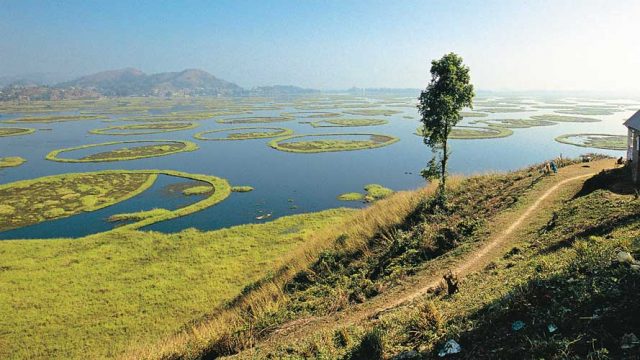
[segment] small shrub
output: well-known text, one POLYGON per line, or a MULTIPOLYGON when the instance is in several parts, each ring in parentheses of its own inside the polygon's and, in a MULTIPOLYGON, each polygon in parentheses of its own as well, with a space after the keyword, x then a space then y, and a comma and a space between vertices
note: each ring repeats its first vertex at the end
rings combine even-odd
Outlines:
POLYGON ((384 348, 383 337, 383 331, 375 327, 374 329, 366 333, 359 344, 350 355, 347 359, 354 360, 379 360, 383 359, 384 348))

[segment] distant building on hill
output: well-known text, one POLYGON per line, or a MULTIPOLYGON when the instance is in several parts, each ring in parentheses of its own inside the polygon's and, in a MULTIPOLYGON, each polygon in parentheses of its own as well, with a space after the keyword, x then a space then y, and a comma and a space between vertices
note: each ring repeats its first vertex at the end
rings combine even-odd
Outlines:
POLYGON ((631 162, 633 180, 636 184, 640 182, 640 109, 623 124, 628 128, 628 145, 627 160, 631 162))

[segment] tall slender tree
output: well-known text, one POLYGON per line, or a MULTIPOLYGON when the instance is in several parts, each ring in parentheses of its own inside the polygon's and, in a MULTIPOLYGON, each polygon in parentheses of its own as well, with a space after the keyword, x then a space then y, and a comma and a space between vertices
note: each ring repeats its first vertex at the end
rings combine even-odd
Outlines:
POLYGON ((423 126, 421 131, 425 144, 429 146, 434 154, 433 158, 428 162, 428 166, 422 171, 422 175, 426 180, 440 179, 437 198, 440 205, 446 208, 446 188, 447 164, 450 154, 448 146, 448 138, 453 128, 461 119, 460 110, 465 107, 472 108, 472 101, 475 94, 473 86, 470 82, 469 68, 463 64, 463 59, 455 53, 448 53, 438 60, 433 60, 431 64, 431 80, 426 89, 422 91, 419 100, 418 108, 421 115, 421 121, 423 126))

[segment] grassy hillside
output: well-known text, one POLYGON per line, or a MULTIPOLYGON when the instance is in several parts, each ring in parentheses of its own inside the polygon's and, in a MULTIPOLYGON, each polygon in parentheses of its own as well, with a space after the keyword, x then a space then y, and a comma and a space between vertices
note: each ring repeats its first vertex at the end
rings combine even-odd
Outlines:
MULTIPOLYGON (((575 181, 560 188, 554 199, 543 204, 544 211, 534 212, 517 232, 509 246, 485 266, 471 273, 459 283, 459 291, 449 296, 443 284, 405 304, 365 317, 356 318, 357 306, 347 307, 349 314, 326 317, 327 321, 317 321, 327 309, 303 307, 328 298, 321 291, 309 292, 315 285, 294 289, 289 294, 293 305, 289 311, 307 312, 298 321, 316 321, 316 325, 305 329, 305 325, 287 335, 287 326, 278 328, 275 334, 241 353, 235 358, 308 358, 375 359, 399 357, 405 359, 436 359, 447 342, 453 340, 461 346, 461 351, 445 358, 526 359, 583 359, 640 358, 640 344, 636 337, 640 332, 640 266, 618 260, 619 252, 628 252, 636 259, 640 258, 640 201, 628 179, 627 169, 616 169, 600 173, 585 181, 575 181)), ((379 264, 375 251, 366 254, 366 262, 352 263, 364 276, 357 284, 379 284, 366 275, 398 272, 397 268, 412 269, 411 262, 379 264)), ((480 206, 486 210, 491 203, 499 204, 490 187, 475 189, 465 182, 493 179, 512 181, 520 176, 516 173, 465 180, 455 196, 487 194, 480 206)), ((456 247, 448 255, 461 255, 466 242, 482 237, 483 229, 461 236, 456 247)), ((326 268, 320 279, 343 276, 348 266, 326 268)), ((428 262, 445 269, 449 267, 446 254, 428 262)), ((550 180, 544 179, 516 201, 526 201, 527 194, 550 180)), ((503 226, 497 215, 490 226, 503 226)), ((411 229, 426 223, 419 221, 411 229)), ((482 212, 474 212, 482 219, 482 212)), ((488 228, 485 223, 478 228, 488 228)))
MULTIPOLYGON (((585 167, 575 161, 564 161, 559 164, 567 166, 556 176, 543 176, 537 166, 506 174, 491 174, 467 178, 456 178, 451 181, 449 209, 445 210, 432 205, 432 187, 415 192, 403 192, 381 201, 360 212, 346 224, 325 229, 314 235, 311 246, 272 276, 255 283, 225 309, 212 314, 209 318, 159 343, 132 350, 129 358, 184 358, 217 357, 241 353, 241 357, 255 358, 270 357, 309 357, 332 358, 344 356, 352 351, 362 335, 376 322, 367 317, 375 313, 366 309, 390 302, 426 274, 448 267, 458 259, 477 250, 494 234, 496 225, 507 227, 509 218, 540 198, 541 194, 568 176, 578 175, 577 185, 597 169, 613 164, 610 160, 585 167), (348 324, 349 340, 329 342, 335 346, 327 346, 327 341, 334 338, 334 332, 342 324, 348 324)), ((390 339, 396 347, 386 347, 385 356, 410 347, 397 339, 390 339)), ((562 187, 562 195, 570 198, 577 189, 572 186, 562 187)), ((545 218, 551 214, 533 214, 537 217, 545 218)))
POLYGON ((133 344, 150 342, 178 331, 184 324, 202 317, 238 294, 245 285, 263 277, 282 263, 293 250, 304 245, 311 233, 332 223, 338 223, 353 210, 337 209, 317 213, 285 217, 266 224, 247 225, 209 232, 186 230, 176 234, 128 231, 100 234, 79 239, 15 240, 0 241, 0 359, 66 358, 113 358, 133 344))

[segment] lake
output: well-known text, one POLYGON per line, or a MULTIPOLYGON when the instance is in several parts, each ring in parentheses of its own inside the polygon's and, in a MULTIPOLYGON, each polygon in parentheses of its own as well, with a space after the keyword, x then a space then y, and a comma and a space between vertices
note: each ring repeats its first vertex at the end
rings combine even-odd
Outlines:
MULTIPOLYGON (((254 110, 251 114, 217 116, 211 119, 191 121, 201 124, 196 128, 158 134, 127 136, 109 136, 89 134, 90 130, 116 125, 137 124, 142 122, 116 120, 131 114, 119 113, 106 122, 102 119, 48 123, 0 124, 6 127, 16 126, 50 130, 38 130, 34 134, 0 138, 0 156, 21 156, 28 161, 20 167, 0 169, 0 184, 56 174, 114 169, 169 169, 192 173, 213 175, 227 179, 233 185, 250 185, 256 190, 246 193, 234 193, 221 203, 190 215, 154 224, 142 229, 165 232, 175 232, 191 227, 203 230, 211 230, 241 224, 262 222, 255 218, 265 214, 272 214, 269 220, 282 216, 339 207, 363 207, 365 203, 340 201, 335 197, 346 192, 362 192, 365 184, 376 183, 395 190, 410 190, 422 186, 425 182, 419 175, 432 153, 414 133, 419 124, 416 108, 396 106, 402 102, 410 104, 414 98, 406 97, 390 103, 388 99, 368 98, 363 101, 381 104, 370 108, 401 111, 391 116, 342 114, 341 118, 372 118, 389 120, 385 125, 357 127, 314 127, 303 122, 324 120, 320 118, 303 118, 300 113, 306 111, 292 107, 289 99, 285 100, 281 109, 254 110), (282 152, 268 147, 269 138, 235 141, 207 141, 194 139, 193 135, 200 131, 259 126, 290 128, 297 134, 350 133, 371 133, 391 135, 401 140, 386 147, 345 152, 303 153, 282 152), (45 160, 44 156, 52 150, 96 143, 132 140, 185 140, 197 143, 200 148, 196 151, 128 161, 92 163, 62 163, 45 160), (238 117, 274 117, 284 113, 295 113, 295 120, 260 124, 220 124, 214 120, 238 117)), ((594 123, 560 123, 550 126, 515 129, 513 135, 505 138, 468 140, 451 140, 450 173, 465 174, 512 170, 560 156, 573 157, 589 152, 596 152, 618 157, 626 155, 624 151, 589 149, 555 142, 555 136, 572 133, 597 133, 626 134, 626 129, 622 124, 639 104, 625 99, 625 110, 612 115, 584 116, 602 120, 594 123)), ((163 191, 167 186, 184 180, 161 175, 151 189, 122 203, 103 209, 0 233, 0 239, 78 237, 110 229, 115 225, 105 220, 110 215, 162 207, 172 209, 197 201, 203 197, 179 197, 163 191)), ((535 115, 554 114, 554 109, 540 109, 531 106, 545 106, 545 99, 532 98, 517 99, 527 111, 511 113, 491 113, 482 118, 465 118, 461 124, 479 120, 502 119, 523 119, 535 115)), ((322 101, 323 110, 310 109, 306 112, 334 112, 353 111, 343 106, 348 102, 339 102, 332 108, 322 101)), ((581 106, 605 104, 605 100, 592 101, 566 99, 581 106)), ((25 116, 25 114, 2 114, 0 121, 25 116)), ((268 100, 265 105, 278 105, 278 101, 268 100)), ((621 101, 606 100, 606 104, 615 104, 621 101)), ((169 111, 182 111, 185 107, 177 107, 169 111)), ((559 99, 555 99, 547 106, 554 106, 559 99)), ((87 149, 75 154, 87 155, 87 149)), ((263 106, 260 99, 254 106, 263 106)), ((152 111, 159 115, 166 111, 152 111)), ((92 148, 96 152, 106 149, 92 148)))

